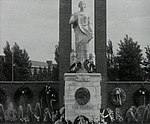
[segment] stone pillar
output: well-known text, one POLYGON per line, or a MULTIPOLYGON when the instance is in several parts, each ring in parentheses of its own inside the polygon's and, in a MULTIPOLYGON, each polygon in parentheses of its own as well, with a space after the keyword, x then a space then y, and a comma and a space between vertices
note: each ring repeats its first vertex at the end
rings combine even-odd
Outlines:
POLYGON ((71 9, 72 4, 72 0, 59 0, 59 33, 60 49, 60 58, 59 62, 60 60, 59 71, 59 79, 60 83, 63 83, 63 84, 60 84, 60 91, 59 89, 60 93, 59 98, 60 105, 64 104, 63 103, 64 89, 64 74, 65 73, 68 71, 70 65, 70 61, 71 45, 71 26, 69 25, 69 21, 71 14, 72 7, 71 9))
POLYGON ((90 121, 94 120, 96 122, 100 121, 100 117, 101 99, 101 89, 100 85, 101 79, 101 75, 98 73, 65 73, 65 118, 71 120, 73 123, 78 116, 82 115, 88 118, 89 118, 90 121))
POLYGON ((60 0, 59 13, 59 33, 60 49, 60 63, 59 67, 60 65, 59 72, 59 80, 61 80, 61 82, 64 78, 64 72, 65 74, 68 70, 70 66, 70 61, 71 45, 71 26, 69 25, 69 21, 71 14, 71 9, 72 11, 71 5, 72 7, 72 3, 71 1, 73 0, 60 0))
POLYGON ((97 72, 100 73, 101 73, 102 77, 102 82, 101 86, 102 90, 102 107, 106 107, 107 105, 107 88, 106 84, 107 76, 107 67, 106 50, 106 0, 95 0, 95 7, 94 5, 95 9, 95 50, 96 64, 97 72))

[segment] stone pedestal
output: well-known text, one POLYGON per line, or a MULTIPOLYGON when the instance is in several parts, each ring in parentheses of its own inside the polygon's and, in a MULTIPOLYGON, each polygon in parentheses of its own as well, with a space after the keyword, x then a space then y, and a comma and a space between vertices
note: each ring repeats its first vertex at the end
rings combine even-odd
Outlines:
POLYGON ((65 118, 71 120, 73 123, 78 116, 82 115, 88 118, 89 118, 90 121, 94 120, 95 121, 100 121, 100 117, 101 99, 101 86, 100 88, 101 75, 98 73, 65 73, 65 118))

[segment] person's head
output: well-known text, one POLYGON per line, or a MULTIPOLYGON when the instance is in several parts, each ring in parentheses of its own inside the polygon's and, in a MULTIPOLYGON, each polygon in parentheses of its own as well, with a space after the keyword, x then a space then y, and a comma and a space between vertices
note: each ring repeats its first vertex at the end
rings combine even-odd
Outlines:
POLYGON ((84 1, 80 1, 78 5, 79 8, 81 9, 86 8, 86 5, 84 1))

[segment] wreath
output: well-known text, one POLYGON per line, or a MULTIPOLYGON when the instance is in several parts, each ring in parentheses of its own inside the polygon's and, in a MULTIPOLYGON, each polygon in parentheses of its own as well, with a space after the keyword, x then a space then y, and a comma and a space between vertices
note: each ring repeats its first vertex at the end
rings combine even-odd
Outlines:
POLYGON ((30 89, 29 87, 23 87, 25 86, 18 88, 14 94, 14 99, 16 104, 17 103, 18 106, 21 102, 23 102, 24 104, 31 103, 33 99, 33 93, 30 89), (23 96, 24 101, 20 101, 22 100, 21 99, 23 96))
POLYGON ((84 65, 85 70, 86 69, 88 73, 91 73, 96 72, 96 67, 93 61, 92 61, 88 59, 89 60, 85 60, 84 65))
POLYGON ((78 124, 83 123, 89 124, 90 123, 88 118, 82 115, 79 116, 75 118, 77 119, 74 120, 74 124, 78 124))
POLYGON ((75 73, 79 71, 81 68, 82 70, 81 63, 82 62, 76 62, 72 64, 69 69, 69 73, 75 73))
POLYGON ((110 94, 111 102, 112 104, 116 106, 120 106, 123 105, 123 104, 126 100, 126 94, 124 90, 120 88, 116 87, 118 88, 113 89, 110 94))
POLYGON ((55 109, 53 107, 55 106, 58 101, 58 94, 56 90, 52 87, 50 85, 46 85, 46 87, 45 85, 39 93, 39 97, 40 103, 42 107, 42 108, 46 108, 51 107, 51 109, 55 109))
POLYGON ((143 88, 140 88, 136 91, 134 92, 133 96, 133 100, 136 106, 140 106, 140 97, 143 96, 144 100, 143 98, 143 102, 146 106, 149 102, 150 98, 150 93, 146 88, 142 87, 143 88))

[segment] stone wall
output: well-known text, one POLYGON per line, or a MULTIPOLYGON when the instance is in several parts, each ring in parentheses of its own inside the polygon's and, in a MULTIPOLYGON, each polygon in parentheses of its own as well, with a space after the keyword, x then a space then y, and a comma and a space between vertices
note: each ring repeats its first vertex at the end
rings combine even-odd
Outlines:
MULTIPOLYGON (((7 102, 13 102, 15 105, 14 98, 14 94, 18 88, 23 87, 21 86, 28 87, 33 93, 33 100, 31 104, 31 105, 35 106, 36 103, 39 102, 39 94, 42 89, 47 85, 49 85, 55 89, 59 97, 59 82, 45 81, 34 81, 28 82, 30 81, 26 82, 12 82, 14 83, 7 81, 8 82, 0 81, 0 88, 4 90, 6 92, 7 96, 7 102)), ((55 107, 58 108, 59 106, 59 99, 58 97, 58 102, 57 102, 55 107)))

